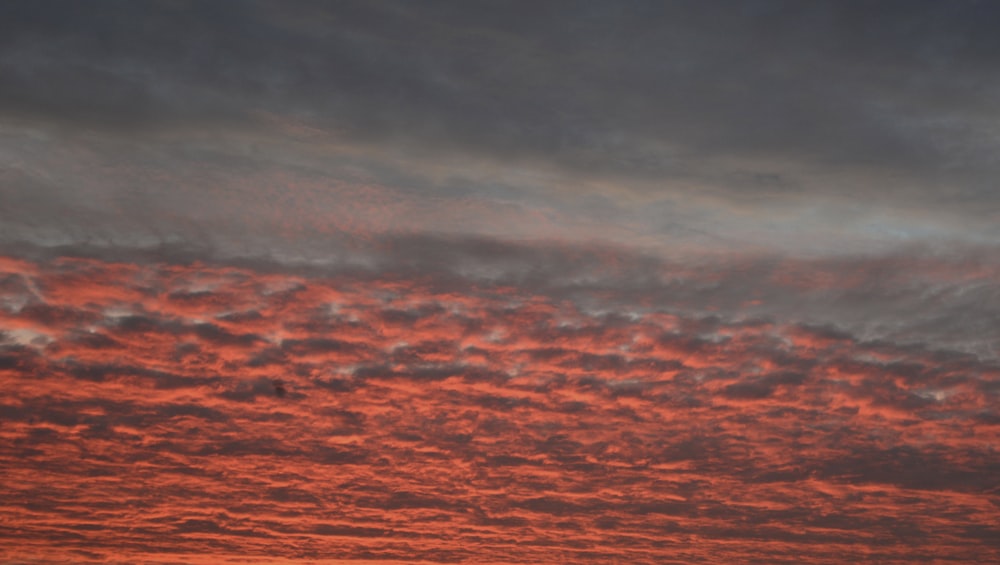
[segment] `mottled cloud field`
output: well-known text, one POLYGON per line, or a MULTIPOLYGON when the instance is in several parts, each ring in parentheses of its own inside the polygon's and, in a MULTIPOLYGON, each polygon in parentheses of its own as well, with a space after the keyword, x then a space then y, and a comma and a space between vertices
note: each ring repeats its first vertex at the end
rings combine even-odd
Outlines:
MULTIPOLYGON (((1000 362, 960 351, 874 339, 785 317, 759 318, 736 310, 711 315, 683 301, 684 290, 719 282, 698 273, 678 273, 676 299, 648 301, 594 285, 553 293, 483 280, 366 272, 292 275, 254 268, 62 258, 3 262, 2 433, 3 519, 7 560, 192 562, 346 559, 435 562, 841 562, 845 560, 987 562, 1000 558, 999 519, 1000 362)), ((955 294, 996 274, 950 271, 955 294)), ((864 276, 852 274, 805 282, 857 291, 864 276)), ((774 286, 802 294, 801 282, 776 271, 774 286)))
POLYGON ((545 1, 34 1, 0 3, 0 445, 0 563, 996 563, 1000 560, 1000 114, 1000 4, 970 0, 545 1))

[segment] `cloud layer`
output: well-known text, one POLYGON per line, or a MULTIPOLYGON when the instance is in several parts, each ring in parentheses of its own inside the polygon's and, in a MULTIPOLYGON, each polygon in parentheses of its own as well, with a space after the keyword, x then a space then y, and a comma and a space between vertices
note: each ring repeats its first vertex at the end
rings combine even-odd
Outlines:
POLYGON ((5 153, 4 238, 39 242, 105 238, 124 240, 254 234, 296 231, 405 229, 503 237, 595 238, 650 247, 760 248, 829 253, 943 240, 980 244, 996 241, 997 212, 996 67, 1000 52, 992 27, 997 8, 984 2, 749 2, 727 7, 682 1, 587 4, 482 3, 290 2, 136 4, 108 2, 86 8, 57 1, 4 6, 0 68, 0 149, 5 153))
POLYGON ((1000 363, 960 351, 874 340, 789 318, 760 318, 728 312, 709 316, 688 305, 622 304, 631 298, 601 290, 585 300, 470 278, 457 293, 454 278, 295 274, 200 264, 118 263, 90 259, 10 260, 3 262, 2 429, 4 492, 0 515, 13 540, 0 554, 7 559, 150 561, 305 559, 502 562, 578 561, 831 563, 860 559, 902 563, 925 558, 984 563, 998 558, 998 388, 1000 363))
POLYGON ((1000 403, 1000 227, 997 4, 970 0, 668 2, 290 1, 38 1, 0 3, 0 387, 0 561, 9 562, 536 562, 691 563, 1000 562, 1000 403))

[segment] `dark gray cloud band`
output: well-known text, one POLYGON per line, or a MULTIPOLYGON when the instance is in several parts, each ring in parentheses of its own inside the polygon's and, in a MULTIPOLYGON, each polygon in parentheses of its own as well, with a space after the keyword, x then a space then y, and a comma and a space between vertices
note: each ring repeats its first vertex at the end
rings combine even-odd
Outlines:
MULTIPOLYGON (((372 181, 417 198, 474 198, 545 208, 619 228, 658 241, 668 237, 712 241, 696 233, 795 249, 791 233, 815 249, 933 239, 993 241, 1000 202, 994 189, 998 91, 1000 46, 991 27, 998 9, 988 2, 751 2, 499 3, 487 2, 207 3, 12 3, 3 7, 0 52, 0 113, 13 166, 6 171, 9 193, 32 192, 40 181, 65 186, 54 204, 79 208, 74 172, 100 181, 99 194, 132 193, 128 213, 162 207, 166 199, 154 173, 172 171, 168 184, 184 184, 201 194, 221 185, 236 185, 254 199, 266 191, 252 182, 262 172, 321 181, 372 181), (56 167, 18 149, 32 136, 38 152, 67 151, 56 167), (97 145, 100 157, 119 161, 102 170, 80 147, 97 145)), ((195 206, 180 205, 175 218, 210 224, 197 212, 225 205, 209 198, 195 206)), ((236 222, 251 230, 261 221, 253 217, 236 222)))

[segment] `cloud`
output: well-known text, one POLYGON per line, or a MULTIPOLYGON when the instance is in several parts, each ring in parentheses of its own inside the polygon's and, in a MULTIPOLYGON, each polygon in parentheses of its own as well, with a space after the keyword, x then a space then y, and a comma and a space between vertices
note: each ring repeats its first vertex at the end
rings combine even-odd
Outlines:
MULTIPOLYGON (((3 508, 21 526, 15 558, 33 551, 35 541, 59 536, 61 548, 121 555, 233 551, 248 536, 296 537, 316 550, 361 558, 398 552, 432 561, 448 555, 475 558, 485 546, 514 560, 537 560, 554 550, 591 559, 655 560, 685 547, 694 561, 721 552, 741 561, 791 551, 813 560, 877 550, 888 561, 931 552, 969 561, 995 556, 989 540, 998 463, 989 446, 998 429, 991 418, 1000 368, 995 359, 914 343, 866 339, 841 326, 803 322, 779 310, 764 321, 722 308, 707 316, 698 306, 624 304, 639 295, 625 286, 619 295, 591 282, 598 298, 557 286, 512 287, 502 280, 466 278, 466 292, 456 295, 454 274, 422 279, 332 272, 300 274, 209 264, 118 263, 81 258, 10 261, 26 279, 6 300, 12 304, 33 284, 47 311, 74 315, 37 315, 38 309, 3 309, 3 327, 31 327, 51 340, 23 342, 7 331, 0 370, 7 381, 3 460, 12 462, 3 508), (274 393, 279 379, 288 390, 283 398, 274 393), (106 318, 125 309, 143 313, 106 318), (98 514, 76 513, 81 503, 98 514), (229 312, 254 312, 233 320, 229 312)), ((929 272, 967 281, 970 273, 928 266, 929 272)), ((719 285, 718 271, 700 270, 701 284, 719 285)), ((276 550, 290 559, 303 556, 298 545, 276 550)), ((841 284, 816 273, 826 287, 841 284)), ((788 265, 769 274, 797 271, 788 265)))
POLYGON ((959 562, 997 562, 997 406, 1000 381, 996 171, 996 8, 983 2, 796 2, 763 0, 727 7, 701 2, 603 4, 406 2, 20 3, 0 6, 0 377, 0 463, 4 478, 0 514, 11 527, 0 561, 246 562, 255 555, 278 559, 564 562, 909 562, 929 556, 959 562))
POLYGON ((0 132, 0 146, 9 153, 4 200, 19 213, 5 218, 7 240, 182 241, 191 245, 210 237, 250 248, 304 234, 404 229, 498 236, 594 238, 670 249, 684 244, 715 249, 754 246, 797 252, 836 253, 943 239, 978 243, 995 240, 995 113, 991 104, 998 82, 990 71, 1000 50, 987 26, 995 9, 977 2, 861 5, 764 2, 729 11, 690 2, 578 7, 557 5, 522 19, 523 4, 486 8, 442 3, 416 9, 404 3, 263 3, 208 6, 107 4, 85 11, 69 3, 5 7, 0 110, 9 123, 0 132))

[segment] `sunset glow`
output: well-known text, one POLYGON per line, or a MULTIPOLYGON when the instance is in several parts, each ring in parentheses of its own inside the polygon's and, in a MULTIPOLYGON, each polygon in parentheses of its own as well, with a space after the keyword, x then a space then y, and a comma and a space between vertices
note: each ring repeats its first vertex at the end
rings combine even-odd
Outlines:
POLYGON ((0 563, 999 563, 1000 541, 1000 200, 997 5, 972 2, 370 2, 44 2, 0 4, 0 446, 0 563))

